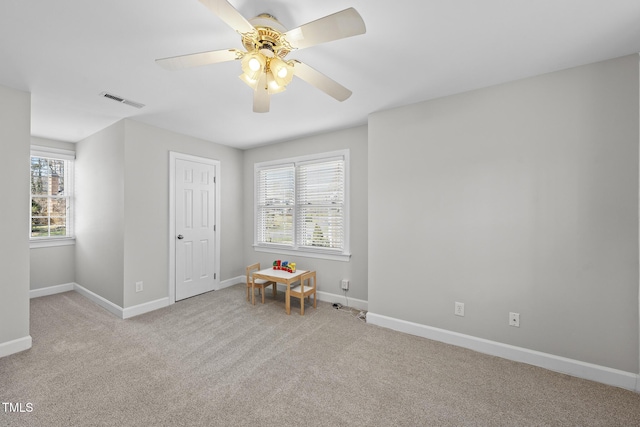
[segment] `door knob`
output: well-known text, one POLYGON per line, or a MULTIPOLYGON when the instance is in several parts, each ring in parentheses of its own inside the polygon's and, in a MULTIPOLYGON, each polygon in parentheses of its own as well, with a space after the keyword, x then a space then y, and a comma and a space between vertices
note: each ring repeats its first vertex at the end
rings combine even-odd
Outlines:
POLYGON ((185 237, 181 234, 180 234, 176 237, 179 239, 183 239, 185 237))

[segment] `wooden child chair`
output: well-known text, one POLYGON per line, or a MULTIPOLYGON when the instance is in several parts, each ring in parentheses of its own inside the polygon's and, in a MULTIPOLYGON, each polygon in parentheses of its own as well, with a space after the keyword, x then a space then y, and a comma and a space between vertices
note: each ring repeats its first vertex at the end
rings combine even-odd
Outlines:
MULTIPOLYGON (((250 294, 250 290, 252 287, 252 281, 253 283, 253 287, 259 289, 262 297, 262 302, 264 305, 265 299, 265 288, 269 286, 273 286, 273 294, 275 299, 277 292, 276 283, 272 281, 268 281, 261 279, 253 279, 253 271, 260 271, 260 263, 256 263, 246 267, 246 270, 247 300, 249 301, 250 294)), ((255 294, 251 295, 252 299, 251 298, 252 302, 255 306, 255 294)))
POLYGON ((301 306, 300 314, 304 316, 304 299, 307 298, 310 300, 310 296, 313 295, 313 307, 316 308, 317 299, 316 288, 316 271, 310 271, 301 275, 300 284, 294 288, 290 290, 290 295, 296 297, 300 299, 300 308, 301 306))

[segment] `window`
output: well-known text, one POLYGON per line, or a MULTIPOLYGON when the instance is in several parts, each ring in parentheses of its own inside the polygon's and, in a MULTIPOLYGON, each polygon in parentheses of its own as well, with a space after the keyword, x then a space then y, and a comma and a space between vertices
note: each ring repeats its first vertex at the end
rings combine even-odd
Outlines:
POLYGON ((74 153, 66 150, 32 146, 30 166, 31 173, 30 186, 31 190, 30 205, 30 238, 32 242, 37 242, 59 240, 73 237, 72 207, 73 197, 73 165, 74 153))
POLYGON ((255 164, 255 248, 262 251, 343 260, 349 260, 349 245, 348 232, 349 216, 348 180, 349 150, 340 151, 277 161, 255 164))

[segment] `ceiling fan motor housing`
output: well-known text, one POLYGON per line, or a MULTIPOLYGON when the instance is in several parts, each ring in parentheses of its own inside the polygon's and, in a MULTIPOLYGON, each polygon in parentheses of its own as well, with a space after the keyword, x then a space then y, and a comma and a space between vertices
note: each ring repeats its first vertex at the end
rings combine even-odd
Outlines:
POLYGON ((276 56, 284 59, 288 54, 293 49, 283 36, 286 29, 276 18, 269 14, 263 13, 248 21, 255 27, 256 31, 248 34, 243 34, 242 42, 248 52, 258 51, 265 56, 270 58, 276 56))

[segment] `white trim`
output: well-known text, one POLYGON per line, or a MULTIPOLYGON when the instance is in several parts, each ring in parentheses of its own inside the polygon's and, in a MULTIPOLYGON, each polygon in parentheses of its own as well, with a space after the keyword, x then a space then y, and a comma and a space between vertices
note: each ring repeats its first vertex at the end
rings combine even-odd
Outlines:
POLYGON ((159 309, 164 308, 169 306, 169 298, 165 297, 160 299, 140 304, 122 309, 122 318, 127 319, 159 309))
POLYGON ((340 158, 346 155, 349 156, 350 149, 341 149, 328 152, 323 152, 315 153, 293 157, 260 162, 256 163, 253 167, 269 167, 281 165, 289 165, 291 164, 312 162, 321 159, 326 159, 330 160, 340 158))
POLYGON ((76 283, 74 285, 74 290, 93 302, 105 309, 111 313, 122 319, 123 317, 123 308, 115 304, 101 296, 91 291, 76 283))
POLYGON ((55 247, 60 246, 75 245, 76 241, 75 237, 66 237, 64 238, 36 238, 30 239, 30 248, 33 249, 47 247, 55 247))
MULTIPOLYGON (((62 293, 70 291, 76 291, 96 303, 104 307, 98 300, 103 298, 81 286, 74 282, 70 283, 36 289, 30 291, 30 298, 35 298, 62 293)), ((115 304, 109 302, 109 304, 117 313, 107 308, 107 310, 124 319, 129 318, 152 311, 169 306, 169 298, 165 297, 157 300, 141 304, 123 309, 115 304)), ((343 295, 335 294, 322 291, 317 291, 318 299, 330 303, 338 303, 358 309, 363 310, 368 310, 368 301, 346 297, 343 295)), ((246 278, 243 274, 235 277, 221 281, 219 286, 214 290, 218 291, 239 284, 245 284, 246 278)))
POLYGON ((71 291, 75 290, 76 283, 70 283, 58 285, 42 288, 34 289, 30 290, 30 299, 35 298, 57 294, 71 291))
MULTIPOLYGON (((124 309, 76 283, 70 283, 52 286, 44 288, 30 290, 30 298, 35 298, 73 291, 77 292, 86 298, 104 308, 111 313, 122 319, 126 319, 169 306, 169 298, 167 297, 152 301, 125 308, 124 309)), ((240 279, 244 280, 243 275, 240 279)))
POLYGON ((331 303, 339 303, 343 305, 361 310, 368 310, 368 301, 347 297, 343 295, 335 294, 322 291, 317 291, 317 295, 319 300, 331 303))
MULTIPOLYGON (((30 156, 30 162, 32 157, 39 157, 65 161, 64 185, 65 189, 65 196, 60 196, 55 198, 66 200, 68 204, 68 211, 65 217, 66 225, 66 231, 65 236, 61 237, 52 236, 31 238, 31 215, 29 220, 28 234, 30 241, 30 248, 49 247, 75 244, 75 151, 43 146, 31 145, 30 156)), ((30 189, 30 201, 34 197, 30 189)), ((37 197, 53 197, 43 195, 37 197)))
POLYGON ((31 145, 31 156, 40 157, 61 159, 64 160, 75 160, 76 156, 75 151, 58 148, 48 147, 47 146, 31 145))
POLYGON ((351 254, 320 252, 321 251, 315 252, 303 249, 286 249, 269 246, 265 246, 254 244, 253 246, 255 251, 258 252, 274 253, 296 257, 302 257, 324 259, 346 262, 350 261, 351 254))
MULTIPOLYGON (((368 310, 368 302, 369 301, 346 297, 343 295, 335 294, 322 291, 317 291, 318 300, 331 303, 339 303, 343 305, 362 310, 368 310)), ((246 280, 245 274, 234 278, 228 279, 221 283, 221 287, 215 290, 219 290, 239 284, 245 284, 246 280)), ((285 292, 285 286, 279 283, 278 288, 281 292, 285 292)))
POLYGON ((253 192, 253 244, 254 250, 260 252, 277 253, 292 256, 298 256, 348 262, 351 256, 350 249, 350 228, 351 216, 350 207, 351 191, 350 176, 351 172, 350 149, 342 149, 329 152, 316 153, 294 157, 254 163, 253 192), (337 159, 344 159, 344 216, 343 231, 344 235, 343 248, 339 250, 314 250, 307 247, 298 246, 297 226, 298 202, 298 185, 297 180, 298 166, 306 163, 336 160, 337 159), (258 193, 259 171, 265 169, 289 166, 294 167, 294 183, 293 236, 292 245, 281 245, 265 243, 258 243, 258 229, 257 224, 259 191, 258 193))
POLYGON ((220 281, 221 223, 221 162, 218 160, 171 151, 169 153, 169 253, 168 268, 168 300, 169 305, 175 303, 175 259, 176 255, 175 242, 175 162, 178 159, 199 162, 215 166, 215 217, 214 219, 216 228, 215 235, 215 270, 216 278, 213 285, 214 290, 220 287, 220 281))
POLYGON ((221 281, 219 286, 214 290, 219 290, 236 285, 237 284, 245 284, 246 282, 246 277, 245 275, 241 275, 233 278, 227 279, 223 281, 221 281))
POLYGON ((169 233, 168 237, 169 241, 168 277, 168 290, 169 304, 175 304, 175 267, 176 251, 174 235, 175 237, 175 162, 176 154, 170 151, 169 154, 169 233))
POLYGON ((549 370, 630 390, 640 392, 638 388, 640 375, 607 367, 558 356, 475 337, 446 330, 428 326, 369 312, 366 317, 367 323, 426 338, 466 348, 491 355, 544 368, 549 370))
MULTIPOLYGON (((640 393, 640 316, 638 316, 637 320, 638 342, 639 350, 638 352, 639 374, 636 379, 635 390, 636 392, 640 393)), ((638 285, 638 313, 640 313, 640 279, 638 285)), ((640 212, 640 191, 638 197, 638 204, 637 206, 639 214, 640 212)), ((640 227, 639 232, 637 237, 638 239, 638 244, 637 248, 640 248, 640 227)), ((639 174, 637 183, 638 183, 640 187, 640 174, 639 174)), ((635 160, 640 162, 640 156, 635 160)), ((640 224, 640 214, 638 218, 640 224)), ((640 83, 640 74, 638 77, 640 83)), ((640 59, 640 56, 637 58, 640 59)), ((640 257, 640 250, 639 255, 640 257)))
POLYGON ((32 338, 29 334, 28 336, 14 340, 3 343, 0 343, 0 358, 23 351, 30 349, 32 346, 32 338))

